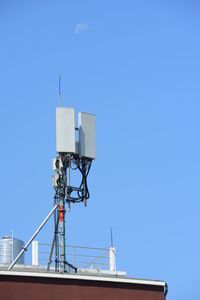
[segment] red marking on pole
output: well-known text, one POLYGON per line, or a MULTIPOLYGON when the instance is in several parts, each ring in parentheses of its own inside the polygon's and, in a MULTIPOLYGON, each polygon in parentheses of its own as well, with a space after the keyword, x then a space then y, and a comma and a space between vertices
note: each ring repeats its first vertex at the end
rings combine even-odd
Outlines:
POLYGON ((60 222, 64 222, 64 212, 65 214, 64 206, 60 206, 60 222))

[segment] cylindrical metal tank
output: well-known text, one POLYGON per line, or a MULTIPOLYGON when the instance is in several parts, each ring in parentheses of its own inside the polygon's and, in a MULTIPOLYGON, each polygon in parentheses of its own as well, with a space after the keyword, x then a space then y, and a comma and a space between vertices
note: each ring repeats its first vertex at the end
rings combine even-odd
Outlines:
MULTIPOLYGON (((1 239, 0 240, 0 264, 10 264, 16 257, 22 249, 24 246, 24 242, 21 240, 16 238, 8 237, 10 236, 5 236, 1 239)), ((24 254, 23 254, 18 261, 17 264, 24 264, 24 254)))

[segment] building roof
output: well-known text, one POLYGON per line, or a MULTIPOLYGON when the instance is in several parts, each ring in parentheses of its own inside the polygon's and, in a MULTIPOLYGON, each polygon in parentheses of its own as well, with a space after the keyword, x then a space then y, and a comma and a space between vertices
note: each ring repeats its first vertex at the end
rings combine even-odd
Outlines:
POLYGON ((165 287, 166 285, 165 281, 158 280, 140 279, 124 277, 125 276, 121 277, 119 271, 119 276, 116 272, 115 276, 114 274, 108 274, 96 273, 88 272, 84 274, 76 273, 77 274, 67 273, 62 274, 53 272, 48 272, 44 270, 23 270, 25 269, 19 270, 8 270, 4 269, 0 269, 0 276, 16 276, 44 278, 51 278, 76 280, 80 280, 108 282, 118 283, 133 284, 139 285, 156 286, 165 287))

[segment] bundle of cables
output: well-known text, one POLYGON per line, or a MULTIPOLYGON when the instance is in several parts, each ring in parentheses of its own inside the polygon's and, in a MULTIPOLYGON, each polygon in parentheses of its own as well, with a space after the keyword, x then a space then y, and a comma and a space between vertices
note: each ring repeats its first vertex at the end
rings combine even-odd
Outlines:
MULTIPOLYGON (((86 202, 90 197, 90 196, 87 183, 87 177, 89 173, 91 167, 92 161, 91 159, 76 157, 78 156, 71 156, 63 154, 62 156, 61 154, 62 166, 62 170, 59 174, 59 177, 57 181, 58 186, 56 189, 55 197, 56 202, 59 201, 60 197, 65 198, 68 203, 73 202, 71 203, 86 202), (66 182, 66 172, 69 167, 73 170, 78 170, 81 174, 81 182, 78 188, 76 188, 69 186, 67 187, 67 191, 65 194, 66 182), (77 193, 77 197, 71 197, 71 193, 75 191, 77 193)), ((59 164, 59 159, 58 162, 59 164)), ((59 165, 58 168, 59 170, 59 165)))
POLYGON ((72 202, 79 202, 86 201, 88 200, 90 196, 87 183, 87 177, 91 168, 92 160, 84 159, 75 158, 72 160, 72 164, 70 166, 72 170, 74 170, 78 169, 80 172, 82 176, 82 179, 78 190, 77 191, 77 197, 73 199, 76 200, 72 202), (72 166, 74 165, 75 167, 72 166))

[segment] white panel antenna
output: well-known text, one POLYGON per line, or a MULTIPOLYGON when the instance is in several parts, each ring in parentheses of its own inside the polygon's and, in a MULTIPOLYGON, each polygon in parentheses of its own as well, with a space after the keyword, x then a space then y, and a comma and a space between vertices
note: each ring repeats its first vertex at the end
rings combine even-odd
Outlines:
POLYGON ((75 112, 73 108, 56 107, 56 148, 57 152, 62 152, 75 153, 75 112))

